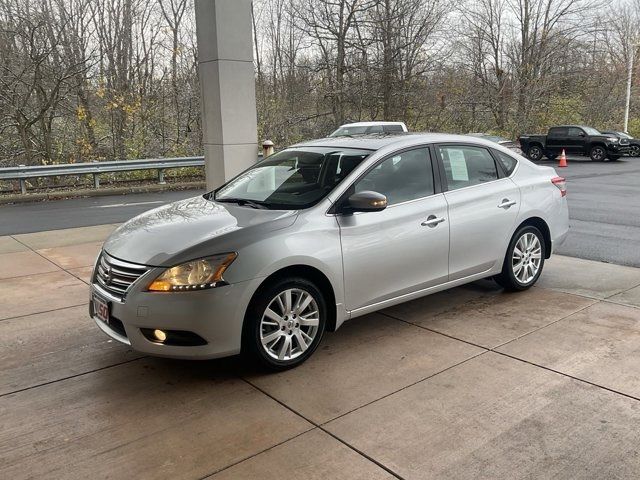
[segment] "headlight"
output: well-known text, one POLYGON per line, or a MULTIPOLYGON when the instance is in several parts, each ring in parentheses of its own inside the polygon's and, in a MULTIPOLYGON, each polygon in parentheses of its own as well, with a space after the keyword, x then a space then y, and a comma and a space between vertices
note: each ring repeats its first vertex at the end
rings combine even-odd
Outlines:
POLYGON ((616 137, 607 137, 607 140, 611 142, 612 143, 616 143, 620 140, 616 137))
POLYGON ((237 257, 237 253, 228 253, 191 261, 170 268, 166 270, 149 285, 148 290, 161 292, 176 291, 199 290, 221 286, 226 284, 222 276, 225 271, 228 267, 237 257))

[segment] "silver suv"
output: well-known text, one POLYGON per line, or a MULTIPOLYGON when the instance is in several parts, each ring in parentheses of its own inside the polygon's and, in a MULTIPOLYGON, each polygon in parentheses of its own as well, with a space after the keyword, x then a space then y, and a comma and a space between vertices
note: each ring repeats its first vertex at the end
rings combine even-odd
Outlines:
POLYGON ((492 277, 507 290, 523 290, 532 286, 541 274, 545 261, 568 233, 568 213, 564 180, 551 168, 536 165, 507 149, 483 139, 439 134, 424 134, 393 137, 328 138, 292 146, 263 160, 213 192, 151 210, 123 224, 108 238, 97 260, 92 280, 90 315, 105 333, 143 353, 180 358, 214 358, 244 353, 271 368, 280 369, 298 365, 313 353, 326 330, 335 330, 348 319, 478 279, 492 277))

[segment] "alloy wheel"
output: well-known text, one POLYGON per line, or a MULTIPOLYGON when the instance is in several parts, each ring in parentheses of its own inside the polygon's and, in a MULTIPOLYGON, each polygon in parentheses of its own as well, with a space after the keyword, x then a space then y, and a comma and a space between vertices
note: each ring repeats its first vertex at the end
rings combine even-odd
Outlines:
POLYGON ((542 158, 542 152, 540 148, 534 146, 529 149, 529 157, 530 159, 536 161, 542 158))
POLYGON ((605 151, 601 147, 597 147, 592 150, 591 157, 594 160, 599 161, 604 160, 605 156, 605 151))
POLYGON ((639 157, 640 155, 640 146, 636 145, 632 145, 630 149, 630 156, 635 157, 639 157))
POLYGON ((516 279, 520 284, 525 285, 534 280, 539 271, 542 260, 542 250, 540 241, 534 233, 526 232, 519 238, 514 247, 512 257, 512 265, 513 273, 516 279))
POLYGON ((295 359, 301 355, 310 347, 319 331, 320 313, 318 305, 310 293, 301 289, 293 288, 282 291, 271 300, 263 314, 260 324, 260 341, 265 352, 272 358, 282 361, 287 361, 295 359))

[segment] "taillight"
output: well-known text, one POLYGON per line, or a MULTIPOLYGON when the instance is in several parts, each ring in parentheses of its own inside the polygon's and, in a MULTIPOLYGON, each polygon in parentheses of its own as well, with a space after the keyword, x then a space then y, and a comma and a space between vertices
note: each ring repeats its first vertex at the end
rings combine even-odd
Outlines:
POLYGON ((560 190, 561 194, 562 197, 566 196, 567 192, 566 187, 566 182, 565 178, 561 177, 555 177, 551 179, 551 182, 560 190))

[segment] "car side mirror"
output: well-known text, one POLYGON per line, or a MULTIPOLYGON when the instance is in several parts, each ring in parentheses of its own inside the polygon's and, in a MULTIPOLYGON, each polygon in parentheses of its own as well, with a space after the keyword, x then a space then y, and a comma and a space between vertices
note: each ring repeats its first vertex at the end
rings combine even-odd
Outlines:
POLYGON ((346 212, 372 212, 384 210, 387 206, 387 199, 385 195, 372 191, 363 191, 354 194, 349 197, 345 203, 343 210, 346 212))

